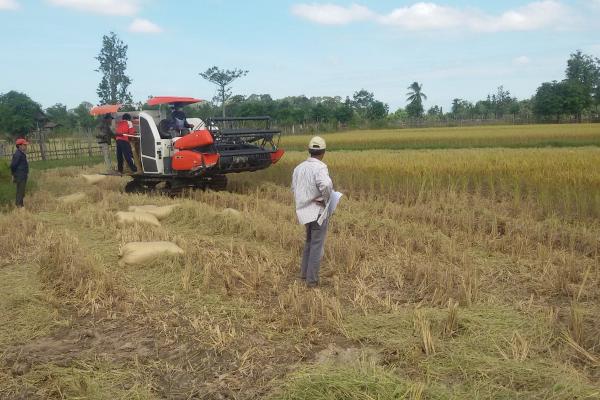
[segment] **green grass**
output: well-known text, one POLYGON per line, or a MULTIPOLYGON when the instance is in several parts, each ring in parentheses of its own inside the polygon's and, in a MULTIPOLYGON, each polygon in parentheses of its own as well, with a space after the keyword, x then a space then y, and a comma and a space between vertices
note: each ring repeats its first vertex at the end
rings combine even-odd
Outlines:
POLYGON ((87 157, 83 158, 72 158, 68 159, 54 160, 36 161, 30 162, 30 169, 35 170, 46 170, 56 168, 66 167, 73 166, 90 166, 95 165, 102 162, 102 157, 87 157))
POLYGON ((355 365, 338 366, 326 364, 304 369, 293 374, 277 394, 270 398, 274 400, 336 400, 340 399, 355 400, 369 400, 373 399, 384 400, 419 399, 419 398, 436 399, 448 398, 436 387, 428 387, 424 384, 417 382, 410 382, 395 371, 366 363, 359 363, 355 365))
POLYGON ((105 399, 126 400, 151 400, 160 398, 152 392, 152 385, 142 375, 137 364, 115 364, 108 362, 97 361, 92 363, 82 362, 74 362, 69 367, 55 365, 50 363, 38 365, 23 377, 14 377, 3 385, 0 389, 0 398, 4 394, 11 398, 47 398, 101 400, 105 399), (45 390, 36 389, 42 384, 46 384, 45 390), (18 392, 21 396, 11 397, 18 392))
POLYGON ((11 173, 9 167, 9 163, 5 160, 0 160, 0 204, 7 203, 15 200, 15 186, 12 181, 11 173))
POLYGON ((428 376, 444 394, 440 397, 428 396, 424 398, 486 398, 503 399, 534 398, 573 399, 596 398, 600 393, 592 383, 572 365, 552 356, 557 341, 543 313, 525 313, 501 306, 483 306, 458 310, 458 331, 453 335, 445 337, 442 333, 447 311, 438 309, 428 308, 420 310, 431 324, 431 332, 436 350, 435 354, 425 355, 421 349, 420 332, 414 327, 414 311, 407 310, 389 314, 375 314, 351 317, 346 321, 345 328, 350 338, 380 349, 388 364, 395 367, 397 373, 418 376, 428 376), (515 337, 523 339, 516 343, 515 337))

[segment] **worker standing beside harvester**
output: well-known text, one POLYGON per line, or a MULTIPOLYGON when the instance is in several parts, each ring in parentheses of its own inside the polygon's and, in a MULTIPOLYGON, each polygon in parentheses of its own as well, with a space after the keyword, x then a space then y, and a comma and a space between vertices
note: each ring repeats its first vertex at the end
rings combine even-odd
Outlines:
POLYGON ((328 172, 326 164, 322 162, 326 148, 326 142, 320 137, 313 137, 310 141, 308 147, 310 157, 294 169, 292 180, 292 189, 295 198, 296 210, 299 223, 305 226, 306 238, 302 257, 300 278, 306 281, 308 287, 313 288, 319 286, 319 278, 320 264, 324 250, 324 246, 329 220, 327 207, 333 192, 333 184, 328 172))
POLYGON ((111 128, 112 120, 114 119, 111 114, 105 114, 101 120, 98 128, 100 132, 96 136, 98 143, 100 146, 102 151, 107 173, 110 173, 112 170, 111 164, 110 149, 111 140, 115 135, 111 128))
POLYGON ((122 115, 122 120, 117 125, 116 130, 117 164, 119 173, 123 174, 123 160, 125 159, 130 169, 133 173, 137 172, 137 168, 133 160, 132 151, 129 142, 129 136, 136 134, 131 121, 131 115, 127 113, 122 115))

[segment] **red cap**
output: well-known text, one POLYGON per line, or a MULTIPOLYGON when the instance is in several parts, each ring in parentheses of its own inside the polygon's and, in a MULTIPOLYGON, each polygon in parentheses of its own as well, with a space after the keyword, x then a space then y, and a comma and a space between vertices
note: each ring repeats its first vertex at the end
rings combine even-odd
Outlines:
POLYGON ((16 145, 25 145, 30 144, 25 140, 27 139, 21 138, 20 138, 16 140, 16 145))

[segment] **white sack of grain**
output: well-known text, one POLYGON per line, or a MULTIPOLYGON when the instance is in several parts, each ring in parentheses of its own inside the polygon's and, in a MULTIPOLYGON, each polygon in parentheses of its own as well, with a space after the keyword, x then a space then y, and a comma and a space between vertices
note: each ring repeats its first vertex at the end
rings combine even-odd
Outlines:
POLYGON ((181 248, 174 243, 163 241, 158 242, 132 242, 125 245, 121 248, 119 254, 120 258, 119 263, 120 266, 131 265, 138 265, 150 262, 161 256, 170 255, 177 255, 185 253, 181 248))
POLYGON ((155 216, 159 219, 163 219, 169 216, 175 208, 179 207, 179 204, 174 204, 172 205, 161 206, 151 205, 129 206, 128 210, 134 212, 143 212, 151 214, 155 216))
POLYGON ((227 208, 222 211, 222 215, 236 219, 242 218, 241 217, 241 212, 232 208, 227 208))
POLYGON ((106 175, 95 174, 91 175, 82 174, 81 176, 83 177, 86 182, 86 183, 94 185, 103 180, 106 178, 106 175))
POLYGON ((73 203, 81 201, 85 199, 87 194, 79 192, 69 195, 63 196, 58 198, 58 200, 64 203, 73 203))
POLYGON ((157 218, 153 215, 148 213, 142 212, 117 212, 116 215, 118 224, 122 226, 129 225, 137 223, 147 224, 155 226, 160 226, 160 223, 157 218))

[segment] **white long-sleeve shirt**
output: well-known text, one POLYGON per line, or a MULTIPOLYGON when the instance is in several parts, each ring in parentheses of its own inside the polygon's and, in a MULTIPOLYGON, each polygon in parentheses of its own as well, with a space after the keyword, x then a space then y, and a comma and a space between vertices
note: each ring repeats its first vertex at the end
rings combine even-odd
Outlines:
POLYGON ((297 166, 294 170, 292 178, 292 189, 295 198, 296 210, 297 216, 300 224, 306 224, 317 220, 319 215, 322 214, 325 208, 322 204, 327 204, 333 190, 333 184, 328 172, 327 166, 321 161, 310 156, 309 158, 297 166), (318 202, 316 200, 323 200, 318 202))

